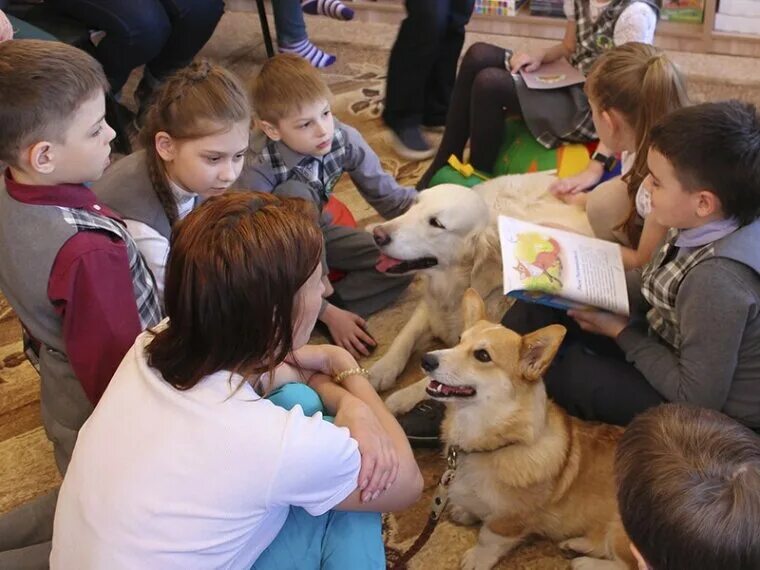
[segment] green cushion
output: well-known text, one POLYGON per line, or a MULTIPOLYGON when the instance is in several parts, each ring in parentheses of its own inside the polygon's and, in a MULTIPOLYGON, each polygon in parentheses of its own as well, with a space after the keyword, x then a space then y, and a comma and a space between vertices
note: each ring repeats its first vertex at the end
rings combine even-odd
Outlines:
MULTIPOLYGON (((534 138, 523 121, 516 119, 507 119, 505 126, 505 132, 492 175, 520 174, 530 172, 550 170, 557 168, 557 149, 548 150, 539 144, 534 138)), ((466 177, 460 174, 450 166, 446 165, 436 172, 429 185, 451 183, 471 187, 483 181, 479 177, 475 176, 466 177)))

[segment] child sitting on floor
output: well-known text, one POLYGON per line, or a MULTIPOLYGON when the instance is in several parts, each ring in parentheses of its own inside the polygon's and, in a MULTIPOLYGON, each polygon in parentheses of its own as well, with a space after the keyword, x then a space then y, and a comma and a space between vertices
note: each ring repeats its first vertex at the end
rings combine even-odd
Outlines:
POLYGON ((736 101, 703 104, 674 111, 651 130, 646 186, 651 195, 651 214, 659 225, 670 228, 663 245, 643 271, 628 272, 631 318, 600 311, 569 311, 567 315, 537 305, 517 303, 506 313, 502 324, 522 334, 551 322, 560 321, 570 327, 561 352, 545 377, 548 394, 571 413, 586 419, 626 425, 637 414, 664 401, 684 402, 719 410, 753 428, 760 428, 760 248, 760 120, 754 106, 736 101))
POLYGON ((616 465, 619 509, 624 527, 632 542, 631 548, 639 563, 639 570, 675 570, 712 569, 755 570, 760 567, 760 541, 757 536, 760 525, 760 439, 748 429, 715 411, 680 405, 667 404, 648 411, 636 418, 626 430, 617 448, 616 465))
MULTIPOLYGON (((364 198, 385 218, 393 218, 407 210, 417 196, 415 189, 400 186, 392 176, 384 172, 377 156, 356 129, 335 120, 330 109, 330 91, 317 71, 304 60, 292 55, 283 54, 267 60, 253 84, 252 101, 258 124, 266 135, 266 141, 257 145, 254 160, 244 169, 237 187, 260 191, 271 191, 281 196, 302 197, 312 202, 322 214, 320 222, 325 239, 325 256, 323 266, 348 272, 335 286, 336 302, 345 304, 347 311, 325 301, 319 318, 328 328, 335 343, 349 350, 355 356, 366 355, 375 342, 365 331, 366 323, 359 315, 366 316, 390 304, 409 285, 410 277, 394 277, 375 270, 379 252, 370 234, 362 230, 334 225, 323 210, 338 179, 346 171, 364 198)), ((328 296, 332 286, 326 282, 328 296)))
POLYGON ((621 242, 624 265, 628 270, 646 264, 665 236, 667 228, 660 225, 649 213, 649 195, 642 183, 647 173, 647 153, 649 132, 656 122, 672 111, 688 104, 685 84, 677 68, 662 51, 648 44, 630 42, 604 53, 596 62, 587 79, 585 90, 588 97, 597 134, 604 145, 615 153, 622 153, 622 175, 605 182, 589 193, 555 191, 556 195, 565 201, 586 207, 590 224, 598 238, 621 242))
POLYGON ((169 77, 155 93, 140 134, 144 149, 127 156, 115 164, 93 186, 93 190, 102 201, 122 215, 130 232, 154 276, 159 297, 163 299, 165 267, 172 227, 205 199, 225 192, 239 176, 249 144, 250 108, 246 92, 239 79, 223 67, 201 60, 192 63, 169 77))
MULTIPOLYGON (((105 121, 105 94, 109 87, 100 64, 85 52, 57 41, 11 40, 0 44, 0 162, 9 165, 0 181, 0 288, 38 348, 41 393, 40 398, 42 420, 61 474, 67 470, 79 429, 92 412, 126 352, 141 331, 159 322, 161 313, 152 277, 120 217, 98 201, 86 184, 99 178, 109 162, 110 145, 115 133, 105 121)), ((0 518, 0 568, 47 566, 55 494, 44 496, 0 518)))

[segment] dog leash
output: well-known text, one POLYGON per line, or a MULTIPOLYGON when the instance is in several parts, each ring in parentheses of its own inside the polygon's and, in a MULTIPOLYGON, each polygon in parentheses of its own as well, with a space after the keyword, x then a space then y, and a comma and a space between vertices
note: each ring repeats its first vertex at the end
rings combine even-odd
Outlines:
POLYGON ((449 500, 449 487, 454 477, 457 468, 458 460, 461 451, 458 446, 450 446, 446 456, 447 467, 442 475, 435 491, 428 520, 421 533, 409 549, 395 560, 389 560, 386 567, 392 570, 406 570, 408 562, 421 550, 431 537, 441 518, 449 500))

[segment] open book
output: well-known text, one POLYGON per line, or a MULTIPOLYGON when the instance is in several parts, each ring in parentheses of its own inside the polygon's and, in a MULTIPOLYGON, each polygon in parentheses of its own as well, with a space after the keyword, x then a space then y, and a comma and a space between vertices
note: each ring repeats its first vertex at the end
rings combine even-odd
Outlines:
POLYGON ((627 316, 629 311, 625 274, 619 245, 613 243, 500 215, 498 221, 503 263, 504 289, 506 295, 525 301, 539 303, 562 309, 577 308, 599 308, 627 316))
POLYGON ((553 62, 542 64, 537 70, 528 72, 521 68, 519 72, 528 88, 533 89, 554 89, 584 83, 585 79, 584 75, 564 58, 559 58, 553 62))

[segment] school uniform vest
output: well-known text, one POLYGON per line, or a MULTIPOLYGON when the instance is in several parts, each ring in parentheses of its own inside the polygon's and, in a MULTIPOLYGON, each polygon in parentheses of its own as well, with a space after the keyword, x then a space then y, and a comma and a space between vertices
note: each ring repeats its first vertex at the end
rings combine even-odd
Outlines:
POLYGON ((570 60, 573 65, 587 75, 597 58, 606 51, 615 47, 614 40, 614 28, 622 12, 635 2, 643 2, 652 8, 659 18, 659 6, 651 0, 613 0, 602 12, 594 22, 591 17, 589 0, 574 0, 574 7, 576 20, 576 48, 570 60))
POLYGON ((120 214, 123 218, 137 221, 146 224, 168 240, 171 235, 171 226, 163 208, 156 194, 148 171, 146 151, 141 150, 123 158, 110 167, 106 172, 92 187, 93 191, 103 203, 120 214))
POLYGON ((678 248, 675 244, 679 230, 669 229, 665 243, 642 272, 642 294, 651 307, 647 314, 650 329, 675 350, 679 351, 682 340, 678 324, 676 301, 680 287, 688 273, 699 263, 714 256, 715 252, 714 243, 710 243, 680 257, 676 257, 678 248))
POLYGON ((294 180, 305 184, 315 191, 321 200, 320 209, 326 204, 333 189, 344 171, 344 160, 346 153, 346 136, 337 122, 330 151, 322 157, 305 156, 298 165, 289 169, 275 142, 268 138, 260 154, 261 160, 271 168, 276 180, 275 187, 287 181, 294 180))
MULTIPOLYGON (((588 142, 597 139, 590 107, 582 85, 575 85, 563 88, 542 90, 534 90, 527 87, 521 78, 515 78, 515 85, 524 121, 538 143, 548 149, 555 148, 563 142, 588 142)), ((651 0, 612 0, 595 21, 592 20, 588 0, 574 0, 576 23, 576 47, 570 61, 573 65, 587 75, 597 58, 606 51, 614 47, 614 29, 618 19, 624 10, 635 2, 643 1, 659 14, 659 9, 656 3, 651 0)))
MULTIPOLYGON (((48 437, 66 448, 70 457, 78 430, 92 411, 92 407, 68 360, 62 330, 62 320, 54 311, 47 293, 48 283, 55 260, 62 245, 80 231, 106 231, 123 240, 127 233, 116 228, 119 222, 84 211, 56 206, 32 205, 15 200, 7 192, 4 181, 0 179, 0 288, 21 321, 41 346, 39 357, 41 384, 41 415, 48 437)), ((157 324, 161 317, 151 275, 140 256, 135 244, 129 239, 132 247, 127 246, 138 311, 143 328, 157 324)), ((64 472, 69 458, 57 457, 59 468, 64 472)))

